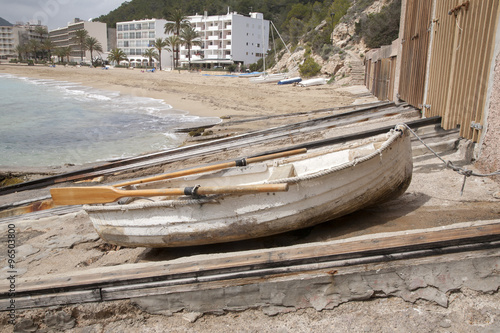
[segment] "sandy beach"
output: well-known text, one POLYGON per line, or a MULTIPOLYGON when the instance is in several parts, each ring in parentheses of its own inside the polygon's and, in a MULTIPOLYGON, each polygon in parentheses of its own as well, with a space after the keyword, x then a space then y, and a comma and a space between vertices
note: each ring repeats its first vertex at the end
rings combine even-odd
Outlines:
POLYGON ((187 111, 192 115, 217 117, 266 115, 299 112, 351 104, 355 100, 350 93, 337 91, 338 86, 332 85, 317 86, 308 88, 287 85, 283 86, 275 84, 252 84, 249 80, 235 77, 220 76, 223 72, 202 73, 198 72, 176 71, 159 71, 154 73, 146 72, 136 69, 115 68, 107 70, 101 68, 73 67, 56 66, 55 68, 43 66, 7 65, 1 64, 0 73, 7 73, 25 77, 50 79, 74 82, 95 88, 116 91, 134 96, 161 99, 176 109, 187 111))

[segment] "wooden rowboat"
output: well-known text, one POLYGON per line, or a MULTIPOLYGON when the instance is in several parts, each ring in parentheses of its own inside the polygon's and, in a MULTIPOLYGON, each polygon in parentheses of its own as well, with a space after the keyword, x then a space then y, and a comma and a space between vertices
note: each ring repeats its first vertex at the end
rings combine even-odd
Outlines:
POLYGON ((200 196, 194 195, 153 197, 148 199, 140 198, 125 204, 88 205, 84 206, 98 233, 106 242, 129 247, 176 247, 227 242, 272 235, 315 225, 394 198, 402 194, 410 184, 412 173, 412 161, 410 139, 405 127, 400 125, 388 133, 345 145, 346 147, 330 147, 311 150, 304 154, 270 160, 245 166, 239 166, 170 179, 143 183, 137 186, 142 189, 185 187, 194 185, 223 187, 232 186, 253 186, 269 184, 287 184, 286 192, 270 192, 219 194, 200 196))

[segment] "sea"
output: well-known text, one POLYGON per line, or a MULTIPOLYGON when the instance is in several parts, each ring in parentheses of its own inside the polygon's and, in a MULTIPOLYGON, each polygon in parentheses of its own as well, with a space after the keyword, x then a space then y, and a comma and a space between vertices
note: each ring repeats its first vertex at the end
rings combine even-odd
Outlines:
POLYGON ((220 118, 192 116, 186 111, 174 109, 162 100, 122 94, 118 92, 95 89, 76 83, 47 79, 36 79, 7 74, 0 74, 0 167, 55 167, 65 165, 81 165, 89 163, 115 160, 178 147, 186 138, 186 134, 176 133, 175 129, 201 126, 220 122, 220 118))

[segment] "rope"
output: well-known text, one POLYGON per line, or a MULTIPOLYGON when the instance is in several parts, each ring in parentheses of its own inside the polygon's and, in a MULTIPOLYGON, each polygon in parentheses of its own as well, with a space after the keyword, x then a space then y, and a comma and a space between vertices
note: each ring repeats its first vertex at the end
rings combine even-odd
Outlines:
POLYGON ((174 208, 184 206, 211 203, 218 203, 217 198, 223 195, 211 195, 213 196, 208 196, 198 199, 176 200, 156 201, 152 202, 131 204, 123 205, 107 205, 103 206, 87 205, 82 206, 87 212, 108 211, 120 211, 135 210, 139 209, 159 207, 170 208, 174 208))
POLYGON ((360 158, 356 158, 352 161, 327 169, 314 173, 305 176, 301 176, 278 179, 266 182, 264 182, 270 184, 281 183, 297 183, 302 181, 306 181, 325 176, 342 170, 356 166, 358 163, 362 163, 379 156, 382 156, 382 154, 386 149, 392 145, 394 141, 401 137, 404 133, 402 128, 399 125, 389 133, 390 137, 384 142, 380 148, 376 150, 372 153, 367 155, 360 158))
POLYGON ((443 162, 446 166, 459 174, 464 176, 464 178, 461 190, 461 196, 463 193, 466 181, 467 178, 472 176, 481 177, 490 177, 500 175, 500 170, 487 174, 482 174, 474 172, 466 168, 459 167, 454 165, 450 160, 446 161, 440 156, 420 138, 407 124, 403 124, 419 141, 439 159, 443 162))

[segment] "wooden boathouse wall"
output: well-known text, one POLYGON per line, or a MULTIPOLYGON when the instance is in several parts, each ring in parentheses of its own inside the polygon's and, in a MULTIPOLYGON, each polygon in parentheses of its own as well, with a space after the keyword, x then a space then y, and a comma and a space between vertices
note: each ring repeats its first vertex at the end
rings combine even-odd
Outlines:
POLYGON ((402 0, 402 10, 398 51, 386 58, 379 56, 384 53, 383 48, 379 49, 377 57, 367 53, 365 73, 365 83, 369 90, 381 100, 392 100, 398 98, 421 110, 425 117, 442 116, 442 126, 445 130, 460 127, 460 135, 475 142, 480 140, 485 124, 488 107, 487 102, 492 90, 492 74, 495 54, 498 50, 498 26, 500 7, 499 0, 402 0), (391 74, 387 64, 397 58, 395 74, 391 74), (397 90, 391 95, 391 89, 397 90), (393 85, 390 89, 386 84, 393 85))
POLYGON ((386 100, 393 101, 395 100, 394 91, 396 75, 397 49, 399 44, 399 40, 396 40, 391 46, 384 46, 379 49, 372 50, 367 53, 365 59, 365 84, 372 94, 380 100, 386 100))

